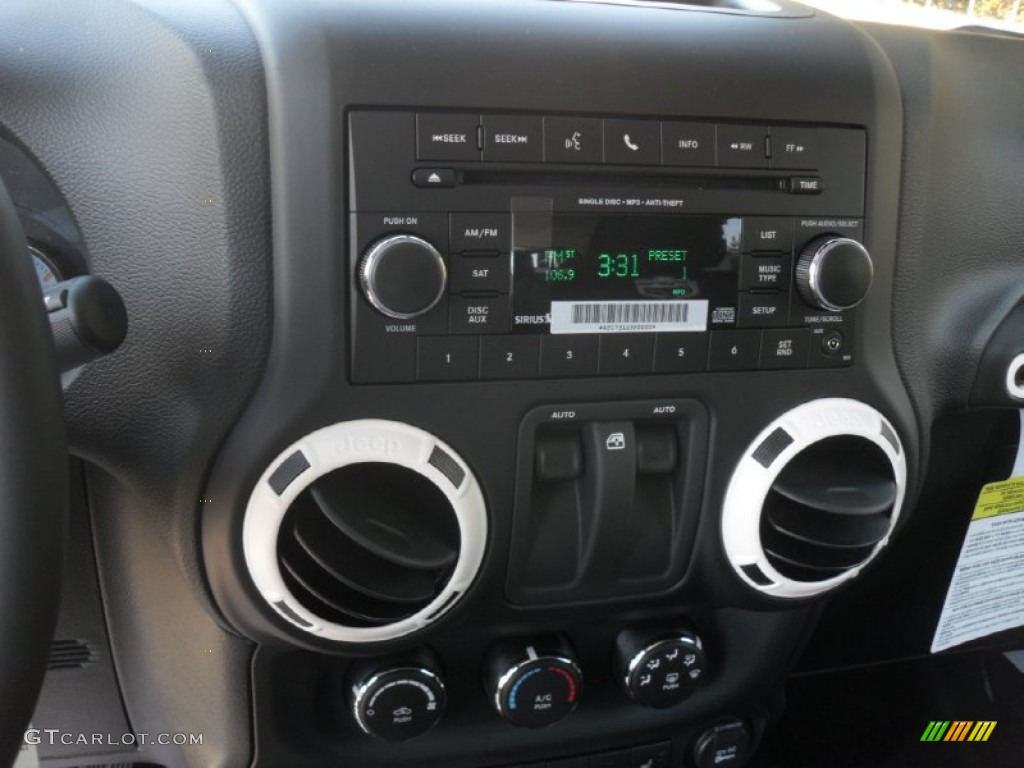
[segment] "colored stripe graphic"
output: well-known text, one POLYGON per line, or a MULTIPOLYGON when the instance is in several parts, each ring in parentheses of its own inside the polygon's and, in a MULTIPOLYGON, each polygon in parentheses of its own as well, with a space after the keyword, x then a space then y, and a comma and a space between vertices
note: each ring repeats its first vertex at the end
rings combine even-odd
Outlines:
POLYGON ((966 737, 970 728, 973 724, 973 721, 954 721, 951 726, 944 740, 945 741, 963 741, 966 737))
POLYGON ((978 721, 967 740, 970 741, 980 742, 987 741, 996 726, 997 721, 978 721))
POLYGON ((922 742, 927 741, 940 741, 945 734, 950 724, 950 721, 930 721, 923 734, 920 739, 922 742))

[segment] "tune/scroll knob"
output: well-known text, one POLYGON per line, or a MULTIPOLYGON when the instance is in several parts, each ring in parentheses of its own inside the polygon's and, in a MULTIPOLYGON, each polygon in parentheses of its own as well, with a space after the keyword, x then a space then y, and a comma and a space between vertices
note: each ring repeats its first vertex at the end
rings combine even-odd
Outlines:
POLYGON ((549 726, 570 714, 578 705, 582 684, 582 674, 573 657, 567 642, 559 637, 536 642, 504 643, 491 650, 486 667, 487 683, 496 709, 501 716, 514 725, 525 727, 538 728, 549 726))
POLYGON ((400 234, 385 237, 369 247, 362 258, 359 268, 359 280, 363 292, 370 304, 383 314, 396 319, 411 319, 424 314, 437 305, 445 291, 447 272, 444 259, 440 252, 426 240, 412 235, 400 234))
POLYGON ((803 249, 796 267, 796 285, 803 299, 812 306, 829 311, 840 311, 853 308, 865 298, 873 280, 873 263, 869 253, 862 244, 852 239, 835 235, 826 235, 813 240, 803 249))

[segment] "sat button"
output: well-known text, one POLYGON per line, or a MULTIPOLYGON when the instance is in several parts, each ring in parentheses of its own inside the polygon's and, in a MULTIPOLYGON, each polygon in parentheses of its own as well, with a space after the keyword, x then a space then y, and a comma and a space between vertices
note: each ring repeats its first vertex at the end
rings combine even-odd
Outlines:
POLYGON ((451 273, 451 290, 456 293, 477 291, 486 292, 508 293, 510 280, 509 266, 506 258, 494 256, 453 256, 450 263, 451 273))

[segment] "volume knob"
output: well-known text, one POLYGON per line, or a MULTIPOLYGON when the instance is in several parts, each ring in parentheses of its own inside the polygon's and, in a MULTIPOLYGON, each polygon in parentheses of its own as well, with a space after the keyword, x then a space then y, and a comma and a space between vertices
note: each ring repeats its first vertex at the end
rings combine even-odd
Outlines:
POLYGON ((809 304, 820 309, 831 311, 841 311, 853 308, 865 298, 873 279, 873 263, 869 253, 862 244, 852 239, 835 235, 825 235, 811 241, 803 250, 797 263, 795 276, 797 288, 803 299, 809 304))
POLYGON ((434 308, 444 295, 447 273, 444 258, 436 248, 424 239, 412 235, 401 234, 385 237, 369 247, 362 258, 359 268, 360 285, 366 298, 373 307, 386 316, 398 319, 411 319, 424 314, 434 308))

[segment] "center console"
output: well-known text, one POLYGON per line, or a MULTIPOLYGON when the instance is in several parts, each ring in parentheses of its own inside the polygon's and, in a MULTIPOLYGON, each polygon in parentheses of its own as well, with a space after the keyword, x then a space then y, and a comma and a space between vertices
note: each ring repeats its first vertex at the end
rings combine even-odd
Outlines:
POLYGON ((747 762, 779 703, 778 693, 828 593, 859 577, 897 534, 918 479, 918 429, 893 359, 889 328, 901 135, 899 94, 883 56, 848 25, 786 4, 690 6, 498 0, 486 3, 381 4, 249 9, 265 58, 275 125, 275 340, 264 381, 211 476, 201 531, 208 580, 225 625, 256 642, 251 685, 259 765, 628 768, 738 766, 747 762))

